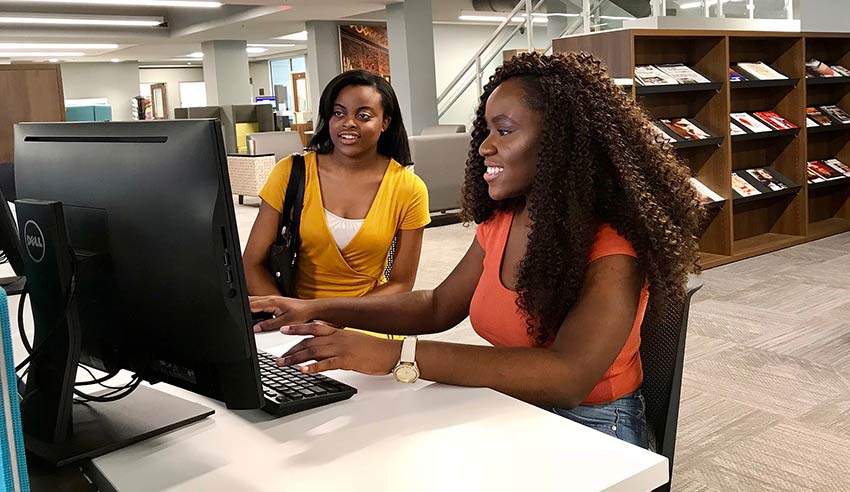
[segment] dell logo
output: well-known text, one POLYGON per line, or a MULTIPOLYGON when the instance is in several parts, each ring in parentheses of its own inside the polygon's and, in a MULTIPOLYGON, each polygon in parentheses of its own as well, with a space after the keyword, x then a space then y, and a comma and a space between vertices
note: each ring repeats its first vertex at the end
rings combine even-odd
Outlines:
POLYGON ((37 223, 32 220, 28 220, 25 225, 24 232, 25 246, 28 254, 34 262, 39 263, 44 259, 45 253, 45 242, 43 233, 37 223))

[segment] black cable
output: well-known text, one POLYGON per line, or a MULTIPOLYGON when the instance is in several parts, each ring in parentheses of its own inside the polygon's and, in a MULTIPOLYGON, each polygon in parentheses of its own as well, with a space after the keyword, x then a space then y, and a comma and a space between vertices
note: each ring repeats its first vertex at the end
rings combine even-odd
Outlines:
POLYGON ((74 399, 75 403, 85 403, 89 402, 106 403, 119 400, 131 394, 140 384, 142 379, 136 375, 133 380, 124 388, 120 388, 106 393, 102 395, 89 395, 80 390, 76 389, 74 390, 74 394, 82 398, 80 399, 74 399))
POLYGON ((83 386, 96 384, 105 388, 110 389, 123 389, 127 386, 121 387, 116 387, 110 386, 103 384, 103 382, 113 378, 117 375, 117 372, 113 372, 106 375, 100 378, 95 377, 89 368, 82 364, 79 364, 79 368, 81 368, 87 372, 92 378, 92 380, 79 382, 75 382, 75 386, 83 386))
POLYGON ((75 295, 77 283, 76 262, 71 262, 74 266, 70 282, 69 291, 65 304, 64 312, 57 320, 56 326, 54 328, 38 345, 34 347, 28 356, 20 363, 16 366, 15 371, 17 373, 41 352, 49 339, 58 331, 61 326, 67 319, 68 312, 69 312, 75 295))
POLYGON ((28 285, 25 284, 19 299, 18 314, 18 327, 21 340, 28 354, 32 354, 32 347, 29 342, 24 325, 24 315, 25 303, 28 292, 28 285))

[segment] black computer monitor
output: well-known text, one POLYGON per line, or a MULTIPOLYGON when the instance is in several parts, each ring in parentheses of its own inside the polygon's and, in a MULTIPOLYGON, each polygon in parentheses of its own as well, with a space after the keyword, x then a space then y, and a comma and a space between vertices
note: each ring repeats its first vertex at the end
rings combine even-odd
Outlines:
POLYGON ((33 356, 21 410, 26 432, 42 444, 58 443, 77 430, 69 414, 68 372, 77 370, 72 358, 109 373, 126 368, 149 382, 162 381, 226 403, 232 409, 260 408, 263 401, 254 339, 220 123, 214 120, 176 120, 139 122, 18 124, 15 128, 16 185, 19 199, 17 209, 21 232, 36 329, 33 345, 45 344, 41 353, 33 356), (53 249, 66 238, 74 254, 53 249), (72 290, 69 278, 77 282, 72 290))

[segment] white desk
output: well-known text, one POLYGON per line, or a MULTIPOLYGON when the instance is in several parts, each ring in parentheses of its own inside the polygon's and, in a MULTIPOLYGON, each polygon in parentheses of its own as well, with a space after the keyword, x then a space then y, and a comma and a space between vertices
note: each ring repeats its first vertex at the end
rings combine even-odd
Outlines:
MULTIPOLYGON (((337 371, 328 375, 357 387, 360 392, 350 400, 276 419, 259 410, 230 412, 220 403, 164 384, 156 388, 214 408, 217 413, 206 420, 93 460, 93 465, 118 491, 318 491, 416 491, 431 492, 454 491, 648 491, 667 482, 667 458, 628 444, 551 413, 487 389, 468 389, 424 382, 402 386, 390 376, 378 378, 337 371)), ((257 346, 277 354, 294 343, 291 337, 272 333, 257 336, 257 346)))

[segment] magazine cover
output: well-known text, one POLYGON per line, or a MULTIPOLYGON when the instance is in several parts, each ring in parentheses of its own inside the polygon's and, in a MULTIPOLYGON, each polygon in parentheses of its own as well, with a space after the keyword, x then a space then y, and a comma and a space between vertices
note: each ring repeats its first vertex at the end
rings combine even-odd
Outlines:
POLYGON ((655 67, 665 73, 669 76, 674 78, 678 83, 683 84, 706 83, 710 83, 710 80, 684 64, 667 64, 663 65, 656 65, 655 67))
POLYGON ((652 65, 648 65, 644 66, 635 66, 635 78, 638 83, 645 86, 666 85, 674 85, 678 84, 677 80, 652 65))
POLYGON ((760 194, 762 193, 736 173, 738 172, 732 172, 732 187, 734 192, 743 197, 751 196, 760 194))
POLYGON ((845 176, 850 177, 850 166, 849 166, 837 159, 829 159, 822 161, 825 164, 840 172, 845 176))
POLYGON ((850 70, 840 65, 832 65, 831 67, 839 76, 846 77, 850 77, 850 70))
POLYGON ((806 117, 806 126, 809 127, 815 127, 820 126, 819 124, 809 117, 806 117))
POLYGON ((777 191, 789 188, 786 184, 780 181, 765 168, 756 168, 747 170, 748 175, 749 174, 757 180, 763 185, 773 191, 777 191))
POLYGON ((812 166, 812 162, 807 162, 807 181, 809 184, 813 184, 822 182, 826 180, 824 177, 817 173, 816 169, 812 166))
POLYGON ((748 133, 734 122, 735 121, 730 120, 730 123, 731 135, 738 135, 745 134, 748 133))
POLYGON ((678 136, 685 140, 698 140, 710 138, 713 136, 692 121, 685 118, 675 118, 673 119, 664 119, 658 120, 678 136))
POLYGON ((796 129, 798 127, 773 111, 761 111, 753 113, 758 119, 777 130, 796 129))
POLYGON ((767 132, 772 131, 771 127, 766 125, 748 113, 731 113, 731 118, 744 129, 754 133, 767 132))
POLYGON ((689 180, 699 196, 700 202, 702 204, 712 203, 725 200, 724 198, 716 193, 708 187, 702 183, 696 178, 693 177, 689 180))
POLYGON ((806 62, 806 68, 807 74, 810 74, 815 77, 833 77, 840 76, 830 66, 816 59, 813 58, 806 62))
POLYGON ((822 177, 827 180, 840 179, 846 177, 842 173, 821 161, 811 161, 807 163, 807 167, 811 168, 815 172, 822 177))
POLYGON ((657 135, 661 136, 663 140, 670 143, 674 143, 680 140, 678 140, 658 126, 662 124, 658 122, 654 122, 650 127, 657 135))
POLYGON ((821 111, 838 122, 842 124, 850 124, 850 114, 849 114, 837 106, 833 105, 826 105, 818 107, 821 111))
POLYGON ((731 82, 735 82, 746 81, 747 79, 732 68, 731 67, 728 69, 729 73, 729 79, 731 82))
POLYGON ((822 112, 819 108, 813 107, 806 107, 807 118, 811 119, 819 125, 822 126, 830 125, 833 123, 831 119, 822 112))
POLYGON ((763 62, 758 62, 742 62, 737 64, 737 71, 745 75, 745 76, 749 75, 753 76, 747 78, 762 80, 768 80, 787 79, 788 77, 782 74, 763 62))

